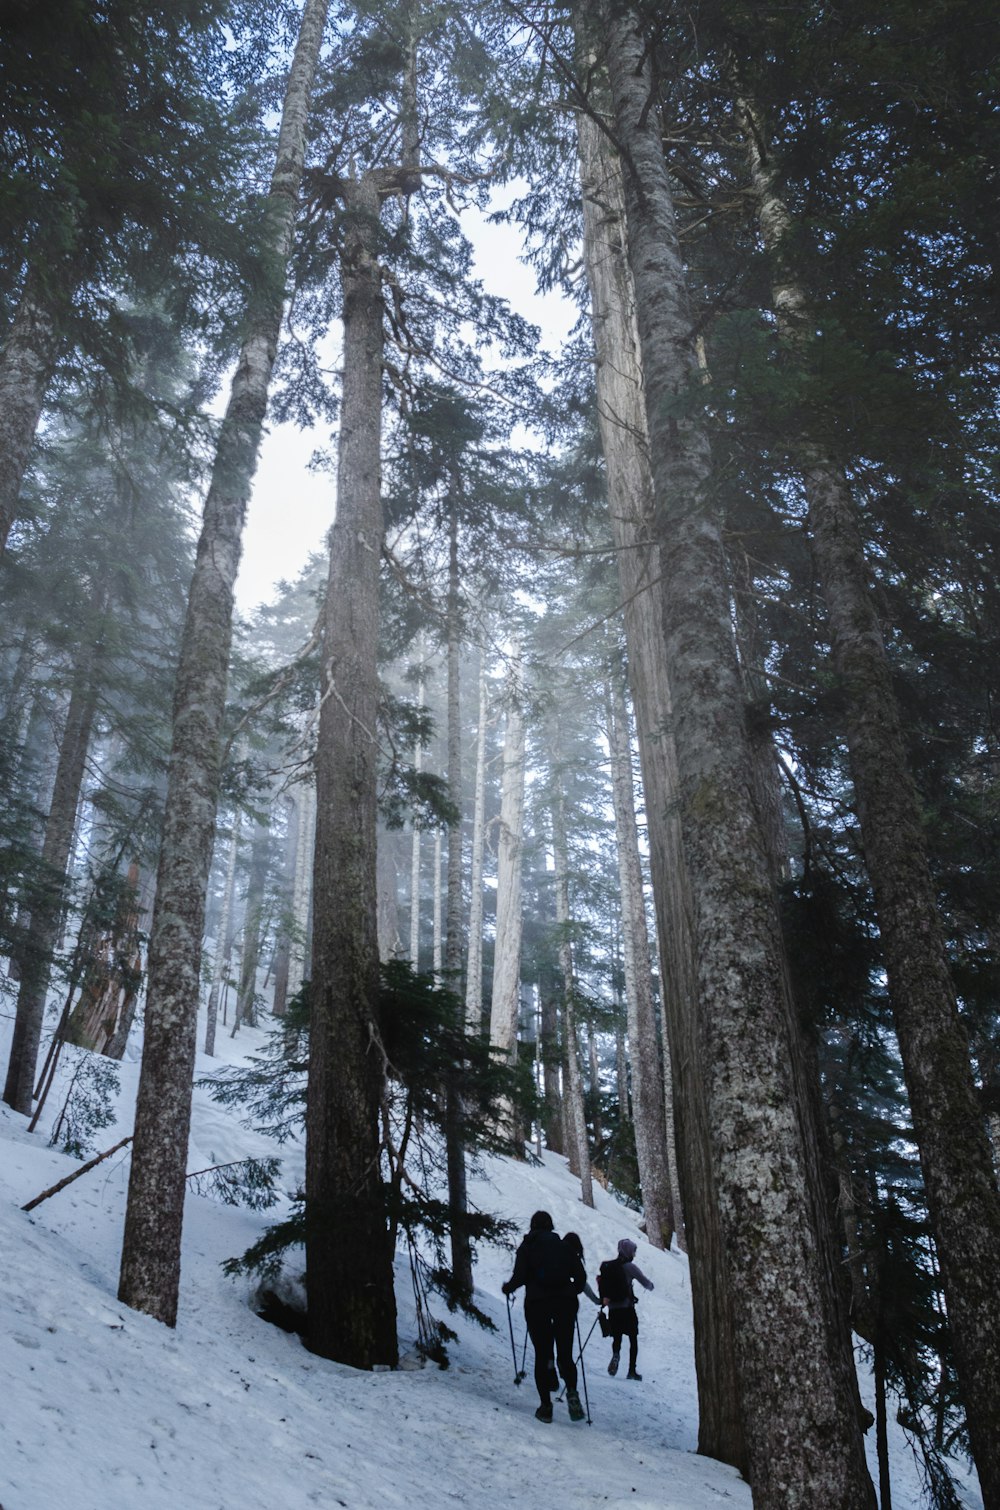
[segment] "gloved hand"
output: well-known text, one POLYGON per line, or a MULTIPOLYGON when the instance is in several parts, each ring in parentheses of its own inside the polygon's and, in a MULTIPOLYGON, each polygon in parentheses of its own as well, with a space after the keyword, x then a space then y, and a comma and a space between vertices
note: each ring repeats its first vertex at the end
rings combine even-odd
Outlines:
POLYGON ((509 1296, 511 1292, 509 1282, 505 1281, 501 1287, 502 1294, 505 1296, 509 1296))

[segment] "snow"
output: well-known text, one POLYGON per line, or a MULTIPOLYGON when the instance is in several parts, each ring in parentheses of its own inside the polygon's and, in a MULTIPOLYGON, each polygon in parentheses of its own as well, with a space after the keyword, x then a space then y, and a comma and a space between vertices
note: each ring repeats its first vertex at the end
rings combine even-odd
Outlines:
MULTIPOLYGON (((21 1205, 79 1165, 47 1145, 47 1125, 28 1136, 25 1119, 0 1106, 0 1250, 5 1256, 0 1302, 0 1510, 305 1510, 312 1506, 358 1510, 438 1510, 452 1504, 479 1510, 631 1506, 633 1510, 750 1510, 750 1490, 733 1469, 696 1454, 697 1423, 688 1268, 683 1254, 656 1252, 637 1229, 638 1217, 596 1186, 596 1211, 585 1209, 563 1159, 547 1154, 539 1166, 495 1159, 470 1190, 476 1203, 515 1219, 524 1231, 533 1209, 548 1208, 559 1231, 580 1232, 591 1277, 622 1235, 637 1239, 637 1260, 656 1288, 640 1300, 640 1384, 606 1374, 609 1345, 595 1328, 583 1358, 593 1425, 571 1423, 562 1403, 551 1426, 536 1422, 529 1345, 526 1381, 517 1388, 501 1282, 511 1273, 510 1251, 486 1247, 476 1264, 477 1302, 498 1326, 494 1334, 449 1316, 460 1338, 450 1347, 451 1367, 362 1373, 310 1355, 298 1338, 260 1320, 251 1308, 252 1282, 226 1278, 220 1264, 247 1248, 276 1213, 257 1214, 190 1194, 186 1209, 179 1320, 174 1331, 119 1304, 116 1294, 129 1157, 126 1149, 26 1215, 21 1205)), ((196 1090, 189 1169, 248 1155, 281 1151, 196 1090)), ((893 1425, 893 1503, 897 1510, 922 1507, 918 1472, 901 1430, 893 1425)), ((104 1149, 129 1132, 139 1065, 123 1063, 117 1124, 99 1134, 104 1149)), ((397 1265, 401 1353, 412 1353, 415 1328, 409 1270, 402 1256, 397 1265)), ((220 1059, 237 1060, 260 1044, 261 1034, 245 1029, 235 1042, 220 1034, 220 1059)), ((302 1151, 285 1149, 288 1189, 300 1180, 302 1151)), ((512 1311, 519 1363, 525 1329, 519 1300, 512 1311)), ((963 1504, 982 1510, 973 1480, 963 1481, 963 1504)), ((597 1311, 582 1297, 580 1319, 584 1337, 597 1311)), ((61 1101, 57 1085, 42 1122, 51 1126, 61 1101)), ((201 1058, 199 1074, 220 1063, 201 1058)))

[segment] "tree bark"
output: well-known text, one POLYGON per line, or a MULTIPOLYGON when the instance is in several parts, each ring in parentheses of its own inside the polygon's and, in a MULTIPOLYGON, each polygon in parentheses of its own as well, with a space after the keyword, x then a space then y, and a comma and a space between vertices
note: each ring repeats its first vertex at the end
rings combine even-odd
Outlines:
POLYGON ((220 996, 229 967, 233 937, 232 924, 236 869, 242 815, 239 809, 234 809, 232 834, 216 937, 216 943, 211 985, 207 1009, 204 1053, 213 1058, 215 1053, 215 1042, 220 996))
POLYGON ((275 165, 268 194, 265 240, 246 317, 240 355, 220 433, 190 591, 174 693, 172 750, 150 946, 144 1041, 119 1290, 120 1300, 172 1326, 176 1318, 205 900, 214 836, 232 624, 233 594, 245 514, 257 461, 284 306, 285 284, 304 160, 309 104, 323 36, 329 0, 306 0, 284 100, 275 165))
POLYGON ((398 833, 390 831, 383 826, 379 829, 377 849, 377 906, 378 910, 377 929, 379 956, 382 961, 397 959, 403 950, 399 922, 398 889, 398 833))
POLYGON ((443 950, 442 910, 443 895, 442 890, 442 859, 443 847, 441 830, 437 829, 434 834, 433 851, 432 920, 432 970, 435 977, 439 978, 442 972, 444 959, 443 950))
POLYGON ((480 649, 478 685, 479 690, 474 789, 474 806, 470 869, 470 903, 466 973, 465 1009, 467 1031, 474 1034, 481 1032, 483 1012, 482 973, 483 941, 483 874, 485 839, 485 768, 487 693, 485 658, 480 649))
MULTIPOLYGON (((814 559, 828 614, 834 667, 844 696, 846 733, 866 866, 873 888, 889 992, 930 1213, 941 1262, 949 1324, 973 1453, 986 1507, 1000 1508, 1000 1318, 995 1298, 1000 1291, 1000 1195, 987 1130, 972 1071, 967 1033, 959 1015, 944 930, 924 841, 918 793, 909 768, 889 661, 870 583, 857 506, 844 471, 819 443, 804 435, 799 446, 814 559)), ((786 252, 793 221, 776 188, 777 167, 752 104, 744 98, 738 103, 762 238, 774 262, 773 300, 781 338, 791 354, 808 361, 809 302, 786 252)))
POLYGON ((29 271, 0 359, 0 560, 4 554, 11 529, 16 517, 21 490, 42 411, 46 392, 55 367, 61 341, 58 315, 45 293, 42 279, 33 271, 29 271))
POLYGON ((522 705, 523 687, 519 650, 514 652, 506 695, 506 721, 502 760, 500 832, 498 847, 496 925, 489 1041, 512 1061, 516 1058, 519 1010, 522 921, 521 893, 525 763, 525 729, 522 705))
POLYGON ((618 555, 631 688, 646 805, 666 1030, 663 1043, 666 1127, 678 1146, 674 1167, 681 1190, 673 1205, 679 1240, 689 1253, 699 1406, 698 1451, 745 1470, 747 1459, 740 1404, 728 1279, 708 1131, 708 1116, 697 1031, 695 970, 691 930, 692 906, 677 803, 679 782, 660 608, 660 562, 653 529, 653 492, 633 283, 626 252, 624 188, 620 162, 597 123, 582 114, 577 120, 584 221, 584 256, 591 293, 599 425, 606 464, 611 524, 618 555))
POLYGON ((732 627, 719 520, 713 507, 708 443, 704 426, 685 413, 697 374, 693 329, 644 36, 634 10, 602 8, 599 13, 608 64, 617 140, 623 155, 628 251, 636 295, 660 562, 664 635, 679 778, 679 811, 692 900, 700 1035, 721 1224, 727 1251, 750 1481, 760 1506, 825 1504, 852 1510, 875 1504, 840 1340, 839 1320, 822 1261, 802 1118, 790 1069, 789 1004, 775 902, 753 789, 752 767, 732 627))
POLYGON ((445 926, 445 969, 448 987, 461 998, 463 993, 461 975, 464 952, 463 921, 463 788, 461 698, 461 640, 462 628, 458 516, 456 504, 452 502, 449 512, 449 564, 447 609, 447 777, 449 795, 457 814, 448 824, 445 926))
MULTIPOLYGON (((421 831, 418 825, 414 822, 411 845, 410 879, 409 956, 411 965, 414 971, 419 970, 421 867, 421 831)), ((417 742, 414 752, 414 770, 419 775, 423 768, 423 743, 417 742)), ((420 681, 418 693, 418 702, 421 708, 424 704, 425 692, 424 681, 420 681)))
POLYGON ((258 820, 255 824, 252 838, 244 917, 239 980, 233 1026, 230 1036, 234 1038, 241 1024, 256 1025, 256 992, 262 937, 263 907, 268 868, 270 835, 266 824, 258 820))
POLYGON ((89 928, 87 956, 78 1002, 66 1023, 65 1040, 112 1058, 121 1058, 136 1009, 136 1000, 142 981, 142 962, 138 926, 139 900, 138 896, 139 862, 133 858, 110 925, 101 935, 89 928))
POLYGON ((280 889, 281 898, 278 915, 278 931, 273 955, 274 981, 272 995, 272 1015, 279 1018, 285 1017, 287 1010, 288 987, 291 947, 290 930, 285 925, 290 913, 296 868, 298 833, 296 805, 293 798, 287 795, 284 799, 285 830, 280 889))
POLYGON ((565 1139, 561 1074, 562 1056, 559 1033, 559 1008, 558 993, 544 982, 539 982, 541 1030, 541 1048, 544 1100, 542 1120, 546 1147, 556 1154, 565 1155, 567 1151, 565 1139))
POLYGON ((372 174, 346 183, 341 265, 344 333, 343 386, 338 463, 336 519, 332 529, 328 586, 323 615, 321 711, 316 761, 317 801, 310 1046, 306 1127, 308 1347, 318 1354, 361 1369, 398 1361, 391 1247, 380 1169, 379 1115, 386 1072, 380 1044, 376 901, 378 588, 383 528, 380 469, 383 309, 377 247, 380 199, 372 174))
POLYGON ((296 797, 297 819, 296 859, 292 903, 293 932, 290 947, 288 997, 294 997, 301 989, 305 973, 315 837, 315 787, 311 781, 299 783, 296 797))
MULTIPOLYGON (((460 668, 461 646, 461 614, 458 518, 457 509, 453 501, 449 511, 449 566, 447 608, 447 775, 449 794, 457 815, 448 825, 445 956, 444 961, 446 983, 460 1001, 463 951, 462 838, 462 745, 460 668)), ((463 1129, 465 1112, 460 1093, 451 1077, 445 1087, 446 1157, 451 1227, 450 1236, 453 1280, 458 1290, 469 1299, 474 1291, 471 1242, 465 1223, 468 1211, 467 1177, 463 1129)), ((462 1013, 459 1007, 457 1026, 461 1027, 462 1013)))
POLYGON ((96 708, 95 651, 89 648, 80 656, 65 720, 54 786, 40 857, 41 872, 31 908, 30 920, 19 953, 21 972, 9 1061, 3 1100, 16 1111, 30 1115, 52 958, 60 928, 71 851, 88 747, 96 708))
POLYGON ((622 940, 636 1148, 647 1236, 654 1247, 669 1248, 674 1228, 667 1149, 664 1090, 659 1043, 652 993, 650 957, 634 801, 631 741, 619 667, 610 669, 607 685, 608 733, 622 909, 622 940))
POLYGON ((564 1101, 570 1146, 570 1166, 580 1179, 582 1202, 589 1207, 594 1207, 591 1163, 588 1144, 578 1038, 575 1017, 575 981, 570 933, 571 919, 564 798, 557 773, 552 769, 556 789, 551 811, 558 958, 562 983, 563 1044, 567 1077, 564 1101))

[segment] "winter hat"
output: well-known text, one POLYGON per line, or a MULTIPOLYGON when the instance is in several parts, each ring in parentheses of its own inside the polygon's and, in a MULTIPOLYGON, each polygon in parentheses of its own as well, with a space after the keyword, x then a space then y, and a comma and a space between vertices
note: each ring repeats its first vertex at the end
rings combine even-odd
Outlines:
POLYGON ((637 1250, 637 1246, 635 1242, 628 1238, 624 1238, 618 1241, 618 1251, 619 1257, 625 1261, 631 1261, 637 1250))
POLYGON ((551 1216, 547 1211, 539 1210, 534 1213, 530 1220, 530 1231, 534 1232, 539 1231, 553 1231, 553 1221, 551 1216))

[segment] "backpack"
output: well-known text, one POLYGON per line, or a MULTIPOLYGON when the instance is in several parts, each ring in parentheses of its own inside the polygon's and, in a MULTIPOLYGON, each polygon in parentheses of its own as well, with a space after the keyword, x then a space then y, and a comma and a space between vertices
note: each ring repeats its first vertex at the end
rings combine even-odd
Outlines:
POLYGON ((550 1293, 572 1289, 575 1257, 555 1233, 543 1233, 538 1236, 533 1244, 528 1264, 530 1280, 543 1292, 550 1293))
POLYGON ((624 1262, 620 1257, 601 1262, 598 1278, 598 1293, 601 1300, 612 1304, 624 1304, 633 1299, 630 1282, 624 1271, 624 1262))

